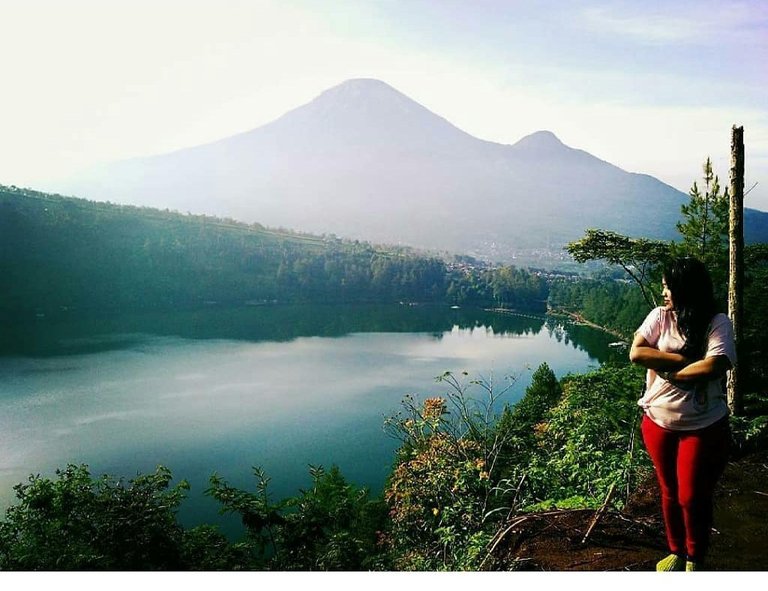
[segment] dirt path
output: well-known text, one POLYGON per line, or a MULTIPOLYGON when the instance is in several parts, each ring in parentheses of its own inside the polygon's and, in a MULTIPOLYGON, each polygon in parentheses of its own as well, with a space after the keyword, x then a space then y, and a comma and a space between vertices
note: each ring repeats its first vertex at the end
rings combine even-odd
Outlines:
MULTIPOLYGON (((586 542, 582 542, 594 519, 595 510, 555 511, 528 516, 507 532, 496 548, 488 567, 497 570, 594 571, 654 571, 656 561, 667 554, 656 483, 652 480, 636 491, 624 512, 607 511, 591 531, 586 542)), ((768 571, 768 545, 765 538, 768 533, 768 452, 762 452, 729 464, 720 483, 716 497, 715 520, 708 570, 723 571, 768 571)))

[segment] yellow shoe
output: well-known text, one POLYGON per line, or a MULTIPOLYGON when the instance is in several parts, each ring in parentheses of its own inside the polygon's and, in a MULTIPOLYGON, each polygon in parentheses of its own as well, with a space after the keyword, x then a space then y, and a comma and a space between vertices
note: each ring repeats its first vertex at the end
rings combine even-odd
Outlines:
POLYGON ((696 562, 688 561, 686 561, 685 570, 685 571, 689 572, 701 570, 700 569, 696 562))
POLYGON ((682 571, 685 570, 687 565, 685 559, 675 554, 670 554, 670 555, 658 562, 656 566, 656 572, 682 571))

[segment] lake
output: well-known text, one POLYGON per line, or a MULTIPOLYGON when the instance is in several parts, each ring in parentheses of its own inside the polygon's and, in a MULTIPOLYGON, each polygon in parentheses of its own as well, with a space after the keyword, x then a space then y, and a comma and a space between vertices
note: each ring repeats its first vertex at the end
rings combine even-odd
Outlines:
POLYGON ((271 478, 271 495, 274 501, 309 485, 308 465, 339 466, 347 480, 380 493, 398 443, 384 432, 384 418, 397 412, 406 393, 422 398, 444 394, 447 387, 434 379, 447 371, 492 379, 499 385, 514 375, 514 385, 500 402, 515 402, 523 393, 535 368, 545 360, 557 375, 584 371, 626 354, 607 347, 616 337, 543 316, 511 315, 438 306, 378 305, 301 306, 295 305, 103 316, 67 315, 3 327, 0 348, 0 508, 13 502, 12 486, 33 473, 48 475, 68 463, 89 464, 93 475, 108 473, 129 478, 161 464, 170 467, 176 479, 186 478, 193 486, 179 516, 183 524, 218 523, 230 534, 237 533, 237 520, 218 516, 216 503, 202 495, 214 471, 234 485, 255 490, 251 466, 262 466, 271 478))

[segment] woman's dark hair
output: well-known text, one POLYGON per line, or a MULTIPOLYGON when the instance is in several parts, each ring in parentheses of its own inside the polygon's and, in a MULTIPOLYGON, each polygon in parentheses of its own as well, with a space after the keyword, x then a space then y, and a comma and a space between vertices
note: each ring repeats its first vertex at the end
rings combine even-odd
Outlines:
POLYGON ((698 359, 704 356, 708 334, 708 328, 713 317, 718 312, 710 275, 704 264, 699 260, 692 258, 676 258, 669 262, 663 270, 663 276, 667 286, 671 293, 675 311, 677 315, 677 326, 680 333, 685 339, 686 343, 681 353, 690 358, 698 359))

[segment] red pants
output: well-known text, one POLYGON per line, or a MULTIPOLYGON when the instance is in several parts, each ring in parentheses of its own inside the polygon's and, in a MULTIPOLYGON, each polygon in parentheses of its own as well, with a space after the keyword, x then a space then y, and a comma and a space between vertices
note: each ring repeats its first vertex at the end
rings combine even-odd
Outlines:
POLYGON ((727 463, 730 443, 729 423, 727 417, 708 427, 693 431, 674 431, 662 428, 644 415, 641 427, 644 442, 654 465, 661 491, 662 507, 667 539, 670 551, 693 561, 702 561, 707 552, 712 521, 714 488, 727 463))

